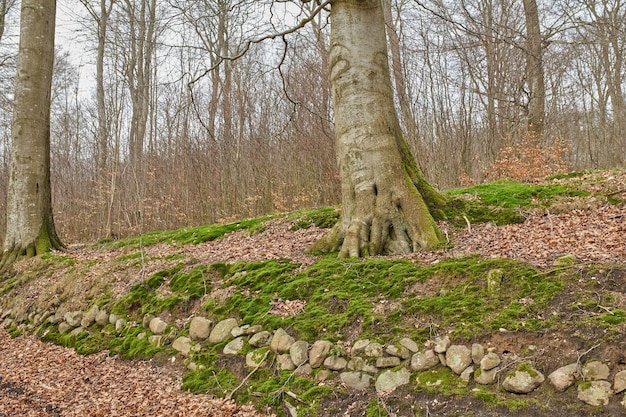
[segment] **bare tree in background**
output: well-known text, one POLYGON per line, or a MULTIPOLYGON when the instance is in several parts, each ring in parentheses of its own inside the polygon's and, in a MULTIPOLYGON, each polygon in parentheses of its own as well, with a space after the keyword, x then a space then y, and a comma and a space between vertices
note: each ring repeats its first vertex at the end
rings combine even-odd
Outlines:
POLYGON ((526 72, 528 91, 528 130, 537 135, 542 135, 544 129, 545 107, 545 89, 543 59, 543 42, 541 32, 539 14, 536 0, 523 0, 523 4, 525 17, 526 35, 526 72))
POLYGON ((12 150, 7 209, 7 228, 2 259, 2 270, 6 272, 7 267, 19 256, 34 256, 62 246, 55 229, 52 211, 50 175, 50 116, 51 82, 54 59, 54 43, 56 0, 23 0, 21 6, 20 37, 17 68, 17 79, 15 91, 15 103, 12 128, 12 150))

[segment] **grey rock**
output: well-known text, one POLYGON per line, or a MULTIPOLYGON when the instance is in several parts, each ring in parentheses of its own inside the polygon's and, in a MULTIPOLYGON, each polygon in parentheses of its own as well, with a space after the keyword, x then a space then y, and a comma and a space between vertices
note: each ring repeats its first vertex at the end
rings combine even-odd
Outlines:
POLYGON ((497 374, 500 369, 497 367, 490 370, 486 371, 479 369, 474 372, 474 380, 479 384, 485 385, 489 385, 495 383, 497 374))
POLYGON ((360 357, 352 357, 348 363, 347 369, 353 371, 359 371, 374 374, 378 373, 379 369, 370 364, 364 359, 360 357))
POLYGON ((610 382, 598 380, 595 380, 588 383, 582 384, 578 386, 578 399, 592 406, 605 406, 609 404, 610 397, 613 393, 610 382))
POLYGON ((480 367, 483 371, 487 371, 492 369, 500 365, 501 361, 500 356, 493 352, 491 352, 486 355, 480 360, 480 367))
POLYGON ((67 324, 73 328, 78 327, 80 324, 82 319, 83 313, 82 311, 72 311, 64 314, 64 319, 67 324))
POLYGON ((126 326, 127 322, 125 319, 121 318, 120 318, 116 320, 115 324, 115 328, 118 333, 120 331, 126 326))
POLYGON ((58 332, 61 334, 63 334, 71 330, 73 328, 69 324, 64 321, 63 321, 58 324, 58 332))
POLYGON ((544 382, 545 378, 543 374, 533 368, 526 370, 517 370, 507 375, 502 384, 503 389, 509 392, 521 394, 526 394, 532 392, 544 382))
POLYGON ((48 322, 51 324, 57 324, 64 320, 64 315, 60 313, 55 313, 48 317, 48 322))
POLYGON ((112 313, 109 316, 109 324, 115 325, 118 319, 120 319, 121 318, 117 315, 112 313))
POLYGON ((231 330, 238 326, 237 320, 233 318, 229 318, 221 321, 215 325, 215 326, 211 331, 208 338, 208 342, 212 344, 216 344, 221 343, 227 340, 231 337, 231 330))
POLYGON ((309 343, 305 341, 300 340, 292 344, 289 350, 291 360, 295 366, 300 366, 308 361, 308 355, 309 343))
POLYGON ((283 353, 287 352, 293 343, 295 343, 295 339, 291 336, 284 330, 284 329, 280 328, 275 331, 270 343, 270 350, 279 353, 283 353))
POLYGON ((81 327, 87 328, 88 327, 95 323, 95 319, 100 310, 98 306, 94 304, 87 312, 83 314, 83 316, 81 320, 81 327))
POLYGON ((223 351, 224 355, 238 355, 243 349, 245 345, 245 339, 242 337, 237 337, 224 346, 223 351))
POLYGON ((488 292, 493 294, 499 292, 501 284, 504 274, 503 270, 496 268, 488 271, 486 279, 488 292))
MULTIPOLYGON (((332 375, 332 371, 324 369, 320 369, 316 374, 314 379, 316 383, 320 383, 326 381, 332 375)), ((305 366, 309 366, 309 367, 312 373, 312 368, 310 368, 310 365, 306 364, 305 366)))
POLYGON ((262 326, 260 325, 252 325, 245 330, 245 334, 248 335, 253 335, 262 331, 262 326))
POLYGON ((375 342, 371 343, 370 343, 366 346, 364 351, 365 355, 371 358, 377 358, 382 356, 384 351, 384 346, 379 343, 375 342))
POLYGON ((278 370, 280 371, 285 370, 292 371, 296 369, 296 367, 291 358, 289 354, 281 354, 276 356, 276 365, 278 370))
POLYGON ((472 366, 468 366, 460 375, 460 379, 465 382, 468 383, 469 383, 474 372, 474 367, 472 366))
POLYGON ((606 364, 596 360, 587 363, 583 366, 582 371, 583 378, 590 380, 607 380, 610 372, 609 368, 606 364))
POLYGON ((619 372, 615 374, 614 381, 613 389, 616 394, 621 393, 621 392, 626 390, 626 370, 619 372))
POLYGON ((370 340, 368 339, 363 339, 361 340, 357 340, 353 345, 350 352, 353 356, 361 354, 365 352, 365 348, 370 344, 370 340))
POLYGON ((313 344, 309 353, 309 363, 312 368, 317 368, 321 366, 327 357, 330 350, 332 346, 332 343, 328 341, 317 341, 313 343, 313 344))
POLYGON ((407 349, 413 354, 418 352, 419 351, 419 347, 416 342, 409 338, 402 338, 399 342, 399 344, 407 349))
POLYGON ((549 381, 557 391, 564 391, 573 385, 578 375, 578 363, 573 363, 559 368, 548 375, 548 379, 549 381))
POLYGON ((438 356, 433 350, 428 350, 423 353, 417 353, 412 356, 410 365, 412 370, 416 372, 421 372, 435 367, 440 364, 438 356))
POLYGON ((70 334, 72 336, 79 336, 81 333, 86 332, 85 328, 84 328, 81 326, 79 326, 71 331, 70 334))
POLYGON ((247 367, 254 368, 266 366, 267 362, 266 359, 268 355, 268 350, 264 348, 247 353, 245 362, 247 367))
POLYGON ((110 323, 109 322, 109 315, 107 311, 103 309, 98 312, 98 313, 95 318, 95 322, 100 326, 105 326, 110 323))
POLYGON ((376 359, 376 367, 379 368, 392 368, 400 365, 401 361, 399 357, 393 356, 389 356, 385 357, 380 357, 376 359))
POLYGON ((253 347, 261 347, 268 346, 271 338, 271 334, 267 331, 261 331, 257 333, 256 333, 252 336, 251 337, 248 343, 253 347))
POLYGON ((409 383, 411 374, 409 370, 405 368, 400 368, 402 369, 396 371, 392 370, 383 371, 378 377, 375 384, 376 389, 378 393, 388 392, 392 391, 401 386, 405 385, 409 383))
POLYGON ((247 328, 249 328, 249 325, 245 325, 243 326, 238 326, 232 329, 231 332, 231 336, 235 338, 239 337, 247 333, 246 332, 247 328))
MULTIPOLYGON (((190 323, 189 333, 191 340, 202 341, 207 339, 211 333, 213 321, 201 316, 193 317, 190 323)), ((226 329, 224 329, 224 333, 220 334, 219 337, 225 337, 226 329)), ((216 334, 216 338, 218 337, 216 334)))
POLYGON ((405 347, 401 345, 388 345, 385 350, 388 355, 394 356, 400 358, 404 360, 409 359, 411 356, 411 352, 405 347))
POLYGON ((451 345, 446 352, 446 364, 455 374, 459 375, 472 364, 471 350, 465 346, 461 345, 451 345))
POLYGON ((472 360, 474 364, 479 365, 480 365, 480 362, 485 355, 485 351, 483 345, 477 343, 473 343, 471 348, 472 354, 472 360))
POLYGON ((304 364, 296 368, 296 370, 294 371, 297 375, 307 377, 311 375, 313 371, 312 367, 307 363, 304 364))
POLYGON ((175 339, 172 345, 172 348, 179 352, 184 356, 190 355, 194 350, 198 350, 198 347, 195 346, 190 338, 186 337, 180 337, 175 339))
POLYGON ((369 388, 373 377, 365 373, 359 372, 344 372, 340 374, 340 379, 344 385, 348 386, 347 387, 359 390, 363 390, 369 388))
POLYGON ((153 333, 158 335, 162 334, 167 326, 167 323, 160 318, 156 317, 149 322, 149 328, 153 333))
POLYGON ((435 353, 445 353, 448 348, 451 344, 450 338, 447 336, 443 336, 445 337, 439 337, 435 338, 434 342, 435 344, 434 349, 435 353))
POLYGON ((152 335, 148 337, 148 340, 151 345, 158 347, 162 346, 163 336, 161 335, 152 335))
POLYGON ((329 356, 324 360, 323 364, 325 367, 331 370, 338 371, 344 370, 347 366, 347 360, 344 358, 340 356, 329 356))
POLYGON ((149 327, 151 320, 155 318, 156 317, 152 314, 145 314, 142 320, 142 326, 145 328, 149 328, 149 327))
POLYGON ((438 357, 441 365, 445 367, 447 367, 447 363, 445 353, 441 353, 437 354, 438 357))

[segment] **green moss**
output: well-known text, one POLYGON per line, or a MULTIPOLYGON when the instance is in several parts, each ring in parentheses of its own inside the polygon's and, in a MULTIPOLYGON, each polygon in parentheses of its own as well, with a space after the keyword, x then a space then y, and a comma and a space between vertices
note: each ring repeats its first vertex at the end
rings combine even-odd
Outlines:
POLYGON ((452 395, 458 395, 463 396, 468 394, 469 392, 468 384, 463 381, 447 367, 437 367, 430 370, 416 373, 415 377, 416 387, 416 391, 425 391, 431 393, 438 393, 449 396, 452 395))
POLYGON ((315 226, 322 228, 331 228, 336 224, 340 216, 340 212, 334 208, 321 208, 319 209, 307 210, 303 213, 297 212, 298 217, 297 218, 294 225, 290 230, 295 231, 301 229, 306 229, 315 226))
POLYGON ((614 308, 596 318, 596 319, 606 325, 618 325, 626 323, 626 311, 619 309, 614 308))
POLYGON ((207 294, 212 290, 212 286, 210 278, 207 276, 208 266, 199 266, 194 268, 191 272, 187 273, 178 272, 173 275, 169 282, 171 290, 184 296, 195 298, 199 298, 207 294))
POLYGON ((210 368, 206 368, 196 371, 189 371, 185 373, 181 389, 196 393, 210 393, 215 396, 221 398, 226 397, 239 383, 237 376, 235 375, 226 368, 216 369, 210 368))
POLYGON ((376 398, 370 400, 367 406, 366 411, 366 417, 385 417, 389 416, 388 412, 384 406, 380 404, 380 399, 376 398))
POLYGON ((163 347, 157 347, 149 343, 148 338, 153 333, 140 327, 130 327, 122 330, 118 336, 118 337, 111 339, 110 350, 112 354, 118 354, 125 359, 138 359, 147 360, 166 349, 163 347), (144 337, 138 338, 139 333, 145 333, 144 337))

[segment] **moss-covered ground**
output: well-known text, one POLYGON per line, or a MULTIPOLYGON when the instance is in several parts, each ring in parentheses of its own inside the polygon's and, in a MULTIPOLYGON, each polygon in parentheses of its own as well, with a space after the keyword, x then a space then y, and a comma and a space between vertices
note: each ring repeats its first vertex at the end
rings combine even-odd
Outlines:
MULTIPOLYGON (((163 265, 120 294, 113 293, 105 277, 142 269, 145 247, 159 243, 191 245, 214 240, 234 231, 245 231, 251 235, 264 231, 266 220, 281 218, 292 223, 292 231, 314 227, 330 228, 340 215, 335 208, 321 208, 233 223, 150 233, 121 240, 99 242, 93 247, 100 252, 123 250, 104 267, 92 259, 73 257, 71 253, 46 255, 31 261, 20 273, 0 281, 3 307, 11 305, 26 312, 35 308, 24 295, 39 277, 58 278, 58 297, 78 297, 81 279, 98 267, 103 274, 96 287, 86 290, 80 304, 84 309, 94 304, 113 312, 132 324, 118 331, 112 324, 103 328, 91 327, 81 332, 60 334, 56 325, 44 324, 35 329, 43 339, 71 347, 85 355, 105 349, 125 359, 150 360, 165 364, 174 353, 170 348, 148 342, 152 333, 140 325, 146 315, 166 317, 169 323, 164 342, 188 333, 188 317, 199 314, 216 321, 233 316, 242 324, 259 325, 270 331, 282 327, 298 339, 352 342, 365 337, 385 344, 406 336, 422 344, 437 335, 449 334, 456 343, 500 343, 526 356, 544 371, 556 364, 540 357, 532 346, 540 345, 547 351, 558 352, 561 347, 555 340, 569 340, 580 353, 596 345, 622 341, 626 333, 626 264, 589 265, 574 261, 543 270, 520 261, 473 256, 445 259, 429 265, 398 258, 337 259, 335 254, 317 256, 306 268, 291 259, 203 263, 181 251, 153 259, 163 265), (276 308, 291 302, 299 308, 281 316, 276 308)), ((338 382, 336 373, 322 383, 315 382, 319 371, 308 377, 261 367, 250 376, 242 357, 225 357, 220 354, 224 345, 203 345, 193 358, 196 368, 184 374, 183 389, 249 402, 286 416, 285 401, 297 405, 300 415, 341 415, 352 405, 355 415, 444 415, 448 416, 553 415, 551 406, 540 405, 553 394, 543 388, 531 396, 514 398, 501 392, 498 386, 480 387, 464 384, 445 367, 413 375, 410 385, 389 396, 350 392, 338 382)), ((584 186, 588 173, 552 178, 543 185, 503 181, 446 192, 451 202, 444 216, 457 226, 488 221, 503 224, 523 221, 526 211, 550 208, 557 201, 601 196, 611 204, 624 204, 607 198, 608 193, 584 186)), ((42 309, 64 305, 76 300, 45 298, 42 309)), ((590 411, 577 405, 569 416, 590 411)), ((23 326, 10 329, 16 337, 24 331, 23 326)), ((269 351, 266 359, 273 364, 276 356, 269 351)))

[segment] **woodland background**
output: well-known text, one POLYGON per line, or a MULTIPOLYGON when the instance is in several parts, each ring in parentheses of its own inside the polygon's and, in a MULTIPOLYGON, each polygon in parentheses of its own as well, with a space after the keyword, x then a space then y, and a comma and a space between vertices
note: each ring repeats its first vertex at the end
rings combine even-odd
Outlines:
MULTIPOLYGON (((66 244, 229 220, 304 207, 335 205, 341 201, 333 140, 333 119, 328 77, 328 13, 322 13, 303 29, 276 38, 271 35, 296 23, 315 3, 239 0, 59 0, 59 15, 64 16, 58 31, 51 120, 53 202, 57 231, 66 244), (63 41, 71 38, 82 50, 68 50, 63 41), (234 61, 222 58, 242 55, 234 61)), ((542 135, 527 133, 528 91, 526 76, 526 30, 521 0, 392 0, 387 2, 389 51, 399 115, 408 142, 428 180, 441 190, 503 177, 530 181, 559 171, 623 166, 626 158, 626 102, 623 92, 626 82, 626 4, 619 0, 537 0, 541 26, 546 97, 545 127, 542 135)), ((0 221, 4 222, 10 154, 10 132, 19 9, 18 0, 0 0, 0 16, 6 17, 0 27, 0 221)))

